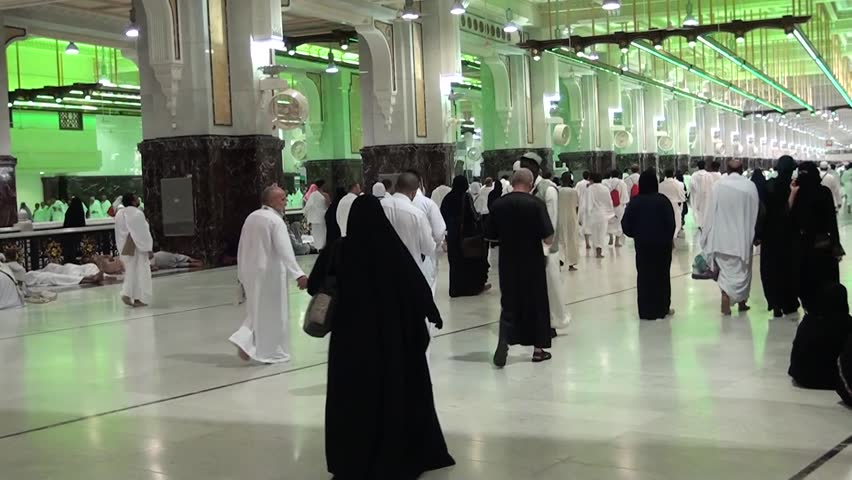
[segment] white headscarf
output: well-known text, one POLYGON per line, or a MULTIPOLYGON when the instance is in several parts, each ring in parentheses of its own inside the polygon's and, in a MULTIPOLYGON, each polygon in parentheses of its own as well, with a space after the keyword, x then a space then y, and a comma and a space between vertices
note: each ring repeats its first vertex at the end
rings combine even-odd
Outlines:
POLYGON ((385 197, 387 193, 386 188, 382 182, 376 182, 372 188, 372 195, 380 200, 385 197))
POLYGON ((481 184, 478 182, 474 182, 470 184, 469 191, 474 197, 474 198, 478 197, 481 192, 481 184))

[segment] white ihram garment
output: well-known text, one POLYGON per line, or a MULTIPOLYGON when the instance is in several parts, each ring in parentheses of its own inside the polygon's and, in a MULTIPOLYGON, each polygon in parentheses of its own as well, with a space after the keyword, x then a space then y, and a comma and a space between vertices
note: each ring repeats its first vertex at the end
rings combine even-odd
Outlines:
POLYGON ((717 266, 719 270, 718 285, 728 295, 733 303, 739 303, 748 299, 750 291, 752 270, 753 241, 759 206, 758 192, 753 182, 737 173, 732 173, 717 182, 713 189, 710 202, 704 216, 704 225, 701 236, 701 247, 708 264, 717 266))
MULTIPOLYGON (((560 263, 560 256, 558 252, 550 252, 549 248, 545 247, 545 252, 547 260, 546 267, 546 281, 550 313, 550 322, 551 328, 558 329, 566 328, 569 324, 571 320, 571 314, 566 311, 561 292, 560 263)), ((555 230, 558 230, 558 221, 559 195, 557 187, 549 187, 545 194, 545 204, 547 208, 548 215, 555 230)), ((536 191, 541 181, 541 177, 537 177, 536 191)), ((554 242, 558 241, 554 236, 554 242)), ((533 194, 538 194, 534 190, 533 194)))
POLYGON ((419 266, 425 278, 429 280, 428 271, 426 263, 422 258, 435 254, 436 244, 432 236, 430 225, 425 213, 421 210, 404 194, 396 193, 392 197, 382 200, 381 204, 385 214, 399 237, 408 250, 415 262, 419 266))
POLYGON ((97 265, 93 264, 86 264, 82 265, 70 264, 61 265, 50 263, 42 269, 26 272, 24 276, 24 282, 28 287, 47 286, 68 286, 77 285, 86 277, 97 275, 100 271, 97 265))
POLYGON ((617 178, 611 178, 609 179, 603 180, 602 184, 607 187, 610 192, 614 191, 618 191, 619 197, 619 207, 613 207, 615 215, 615 218, 608 223, 608 233, 611 235, 622 236, 621 221, 625 213, 627 204, 630 200, 630 191, 625 181, 617 178))
POLYGON ((119 209, 115 217, 115 235, 118 251, 123 252, 128 238, 132 238, 136 248, 133 256, 121 255, 121 260, 125 267, 124 280, 121 292, 121 296, 130 298, 131 302, 138 301, 145 304, 149 304, 152 298, 152 282, 149 255, 153 250, 153 241, 148 223, 142 211, 135 207, 130 206, 119 209))
POLYGON ((326 197, 320 192, 316 192, 309 197, 303 211, 307 221, 311 224, 311 234, 314 240, 312 245, 318 250, 322 250, 325 246, 327 229, 325 221, 325 215, 328 208, 328 203, 326 197))
POLYGON ((592 184, 588 186, 585 202, 584 224, 586 234, 590 235, 592 247, 603 249, 607 246, 607 233, 610 220, 615 219, 615 214, 609 190, 603 184, 592 184))
POLYGON ((831 191, 836 209, 840 209, 842 206, 842 191, 840 181, 837 176, 825 171, 821 171, 820 175, 822 176, 821 184, 827 187, 831 191))
POLYGON ((444 199, 449 192, 450 194, 451 188, 446 185, 440 185, 433 190, 431 196, 431 200, 440 208, 444 199))
POLYGON ((351 208, 354 202, 359 196, 350 192, 342 198, 338 205, 338 208, 336 214, 336 219, 341 232, 341 237, 346 237, 348 219, 351 208))
POLYGON ((246 317, 242 326, 228 339, 255 361, 269 364, 289 361, 290 356, 287 351, 289 343, 289 313, 288 284, 305 275, 296 261, 286 224, 280 214, 267 206, 252 213, 246 220, 241 233, 238 255, 238 277, 245 290, 246 317))
POLYGON ((580 231, 580 235, 589 235, 585 219, 587 204, 589 181, 584 179, 577 183, 576 187, 579 197, 579 209, 578 214, 579 218, 579 222, 581 226, 580 231))
POLYGON ((677 237, 682 227, 682 217, 683 205, 686 201, 686 195, 684 185, 674 178, 666 178, 659 186, 659 193, 667 197, 671 203, 674 211, 676 228, 674 236, 677 237))
MULTIPOLYGON (((446 233, 446 224, 438 206, 433 200, 426 197, 419 189, 413 201, 414 206, 422 210, 425 214, 431 229, 432 237, 436 245, 435 249, 431 255, 426 255, 426 260, 424 263, 424 271, 433 293, 433 298, 436 291, 437 278, 438 274, 438 254, 446 233)), ((427 322, 430 326, 434 327, 431 323, 427 322)))

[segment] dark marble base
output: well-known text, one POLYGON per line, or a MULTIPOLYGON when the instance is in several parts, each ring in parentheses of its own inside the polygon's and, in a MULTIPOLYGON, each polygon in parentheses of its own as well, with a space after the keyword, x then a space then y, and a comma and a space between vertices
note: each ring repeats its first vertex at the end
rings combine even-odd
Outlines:
POLYGON ((144 140, 138 147, 142 156, 145 209, 157 247, 170 251, 194 256, 211 265, 219 265, 224 253, 236 253, 243 222, 250 213, 260 207, 261 192, 265 187, 283 182, 282 156, 283 142, 277 138, 269 135, 235 136, 205 135, 144 140), (167 237, 163 233, 161 179, 192 176, 195 233, 191 236, 167 237))
POLYGON ((9 227, 17 223, 17 217, 18 207, 16 189, 16 171, 17 159, 12 156, 0 156, 0 227, 9 227))
POLYGON ((368 146, 361 149, 363 168, 363 179, 365 186, 369 186, 376 182, 381 174, 397 174, 409 169, 415 169, 421 174, 425 189, 429 194, 436 187, 442 184, 449 185, 454 171, 454 160, 455 146, 451 144, 398 144, 396 145, 380 145, 368 146))
POLYGON ((559 159, 563 164, 567 164, 569 169, 573 172, 581 172, 586 171, 599 173, 603 174, 608 173, 615 167, 615 152, 611 151, 588 151, 584 152, 563 152, 559 154, 559 159))
POLYGON ((705 161, 705 168, 709 168, 712 161, 713 161, 714 157, 710 156, 689 156, 689 167, 691 171, 698 169, 698 161, 705 161))
POLYGON ((482 152, 483 161, 481 175, 482 178, 490 177, 496 179, 506 174, 512 175, 513 169, 513 165, 517 161, 526 153, 533 152, 541 156, 543 163, 542 167, 543 171, 548 171, 552 172, 554 167, 553 158, 553 150, 549 148, 528 148, 524 149, 505 149, 491 150, 482 152))
POLYGON ((657 168, 657 163, 658 155, 655 153, 632 153, 628 154, 616 154, 616 168, 621 172, 631 168, 635 165, 639 166, 641 172, 649 168, 657 168))
MULTIPOLYGON (((58 176, 56 177, 42 177, 44 199, 55 198, 62 198, 69 199, 75 195, 86 202, 93 196, 99 199, 104 194, 109 202, 113 202, 118 196, 131 192, 141 195, 143 190, 142 176, 58 176)), ((147 200, 143 196, 143 201, 147 200)))
POLYGON ((305 161, 304 165, 306 172, 306 180, 309 185, 320 179, 325 180, 326 184, 326 191, 333 194, 337 188, 342 188, 347 191, 350 185, 356 182, 363 184, 364 171, 363 170, 363 161, 359 159, 328 159, 324 160, 313 160, 305 161))
POLYGON ((676 154, 672 155, 660 155, 658 161, 660 173, 664 173, 666 169, 670 168, 676 171, 686 172, 689 167, 689 156, 684 154, 676 154))

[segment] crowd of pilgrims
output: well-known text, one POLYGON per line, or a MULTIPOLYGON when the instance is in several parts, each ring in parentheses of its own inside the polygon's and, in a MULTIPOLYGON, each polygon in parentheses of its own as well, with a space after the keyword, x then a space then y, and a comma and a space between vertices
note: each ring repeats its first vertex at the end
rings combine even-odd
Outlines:
MULTIPOLYGON (((18 222, 44 223, 49 222, 62 223, 64 228, 85 226, 85 219, 104 219, 114 217, 119 210, 124 207, 121 196, 117 197, 114 201, 110 202, 104 194, 99 197, 92 195, 85 201, 77 196, 72 196, 69 202, 66 198, 48 199, 42 203, 36 203, 32 209, 24 202, 20 205, 18 213, 18 222)), ((144 210, 144 203, 139 206, 144 210)))

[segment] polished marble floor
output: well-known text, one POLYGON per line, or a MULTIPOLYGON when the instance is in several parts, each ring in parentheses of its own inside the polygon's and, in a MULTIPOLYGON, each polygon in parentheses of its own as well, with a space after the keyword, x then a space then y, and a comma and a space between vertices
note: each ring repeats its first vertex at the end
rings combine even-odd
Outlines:
MULTIPOLYGON (((785 375, 797 318, 769 319, 756 276, 752 312, 723 319, 718 313, 719 294, 713 283, 694 281, 688 277, 692 256, 686 244, 676 254, 672 269, 675 319, 641 324, 636 315, 632 249, 628 246, 601 260, 583 258, 580 272, 562 274, 563 288, 575 321, 555 342, 553 362, 537 365, 529 362, 529 351, 513 348, 507 368, 497 371, 489 364, 495 342, 500 293, 493 291, 480 298, 448 300, 445 270, 437 299, 447 326, 433 343, 431 363, 437 406, 456 467, 425 475, 426 480, 665 479, 692 480, 782 479, 852 479, 852 451, 844 450, 823 464, 813 463, 852 434, 852 412, 841 406, 835 393, 797 390, 785 375), (798 474, 811 464, 813 472, 798 474)), ((0 478, 8 480, 219 480, 326 479, 323 445, 326 342, 303 336, 296 319, 307 304, 307 295, 292 290, 292 363, 275 366, 249 366, 239 361, 226 339, 241 322, 234 269, 221 269, 156 278, 154 306, 132 311, 120 304, 117 286, 63 292, 57 302, 0 314, 0 478)), ((852 278, 852 263, 842 265, 843 278, 852 278)), ((303 257, 300 262, 308 269, 313 258, 303 257)))

